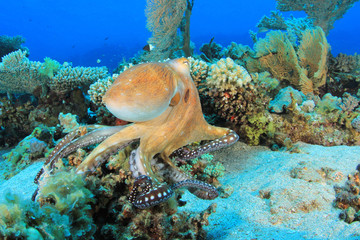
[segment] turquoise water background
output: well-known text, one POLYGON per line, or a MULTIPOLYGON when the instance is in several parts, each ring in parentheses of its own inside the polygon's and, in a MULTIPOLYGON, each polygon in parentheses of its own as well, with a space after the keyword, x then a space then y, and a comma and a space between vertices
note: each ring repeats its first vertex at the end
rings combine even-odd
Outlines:
MULTIPOLYGON (((123 0, 105 0, 99 1, 91 0, 87 1, 83 0, 0 0, 0 35, 4 34, 9 36, 22 35, 26 40, 25 46, 30 49, 30 59, 40 61, 45 57, 50 57, 61 62, 66 61, 73 62, 73 65, 94 66, 107 66, 111 70, 124 58, 130 58, 145 46, 151 34, 146 28, 146 18, 144 13, 146 1, 142 0, 127 1, 123 0)), ((276 10, 276 0, 254 0, 250 1, 232 0, 215 1, 211 0, 195 0, 191 21, 191 39, 195 44, 197 51, 203 43, 208 43, 213 36, 215 42, 227 46, 231 41, 252 46, 252 41, 249 34, 249 30, 257 31, 256 25, 263 15, 270 15, 270 11, 276 10)), ((336 22, 328 37, 334 55, 340 53, 353 54, 360 51, 360 4, 358 1, 341 19, 336 22)), ((297 12, 293 16, 305 16, 305 13, 297 12)), ((285 17, 291 13, 283 13, 285 17)))

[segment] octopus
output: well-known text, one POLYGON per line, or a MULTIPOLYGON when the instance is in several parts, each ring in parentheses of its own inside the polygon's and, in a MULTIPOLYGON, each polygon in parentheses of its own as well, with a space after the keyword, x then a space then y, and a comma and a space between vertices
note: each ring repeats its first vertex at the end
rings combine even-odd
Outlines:
MULTIPOLYGON (((216 188, 210 184, 194 179, 180 171, 172 159, 179 160, 188 160, 209 152, 231 145, 237 141, 239 137, 235 132, 227 128, 213 126, 207 123, 203 115, 198 92, 190 74, 190 62, 185 58, 180 58, 161 63, 158 62, 139 64, 121 73, 107 91, 103 98, 103 102, 109 111, 118 118, 130 123, 123 126, 109 126, 95 125, 83 126, 65 136, 55 147, 35 179, 35 184, 44 173, 49 173, 57 160, 84 146, 100 143, 83 161, 75 171, 86 176, 107 160, 109 156, 124 148, 134 142, 139 142, 137 149, 132 151, 129 158, 130 169, 135 180, 129 199, 137 208, 144 209, 159 204, 169 199, 174 193, 175 189, 186 188, 193 194, 202 199, 215 199, 219 194, 216 188), (155 156, 163 160, 165 166, 168 182, 164 182, 162 177, 154 170, 153 161, 155 156), (205 141, 206 143, 190 149, 188 145, 195 142, 199 143, 205 141)), ((33 199, 37 198, 35 192, 33 199)))

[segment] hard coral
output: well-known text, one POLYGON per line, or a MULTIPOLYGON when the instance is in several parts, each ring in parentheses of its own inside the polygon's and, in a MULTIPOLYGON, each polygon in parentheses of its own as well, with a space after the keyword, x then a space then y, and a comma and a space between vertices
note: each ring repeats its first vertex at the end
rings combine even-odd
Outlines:
POLYGON ((51 89, 57 92, 66 92, 70 91, 76 87, 83 86, 88 86, 92 83, 99 79, 101 79, 107 76, 109 71, 104 67, 81 67, 63 66, 57 71, 53 78, 50 78, 48 83, 50 88, 51 89))
POLYGON ((251 81, 251 77, 245 68, 237 64, 230 57, 225 59, 221 59, 215 63, 211 65, 209 71, 208 76, 206 79, 208 86, 215 87, 223 91, 226 90, 233 94, 236 92, 236 88, 244 86, 251 81))
POLYGON ((32 93, 36 88, 45 84, 45 79, 41 77, 40 70, 42 63, 38 62, 31 61, 26 57, 27 53, 26 51, 19 50, 2 57, 2 61, 0 64, 0 92, 21 93, 32 93))

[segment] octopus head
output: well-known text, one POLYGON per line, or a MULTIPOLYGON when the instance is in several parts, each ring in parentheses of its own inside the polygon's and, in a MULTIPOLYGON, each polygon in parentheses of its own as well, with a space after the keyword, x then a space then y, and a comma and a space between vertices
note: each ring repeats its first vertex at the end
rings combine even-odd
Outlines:
POLYGON ((186 80, 191 79, 189 68, 189 61, 185 58, 181 58, 162 63, 148 63, 140 64, 129 69, 120 74, 103 97, 103 101, 110 112, 118 118, 130 122, 141 122, 153 119, 161 115, 171 104, 172 100, 179 90, 182 80, 186 80))
POLYGON ((183 58, 174 59, 169 61, 168 60, 168 64, 180 75, 183 76, 190 77, 190 63, 188 59, 183 57, 183 58))

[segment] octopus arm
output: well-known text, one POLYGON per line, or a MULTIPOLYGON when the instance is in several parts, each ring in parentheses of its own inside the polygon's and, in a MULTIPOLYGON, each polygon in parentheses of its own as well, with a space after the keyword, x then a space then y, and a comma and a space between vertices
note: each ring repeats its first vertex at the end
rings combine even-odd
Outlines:
POLYGON ((140 137, 142 130, 139 126, 136 126, 132 124, 132 125, 126 127, 120 131, 114 134, 109 137, 95 148, 85 159, 78 167, 76 172, 80 174, 85 174, 89 172, 93 172, 97 167, 105 161, 107 157, 135 141, 137 141, 140 137))

